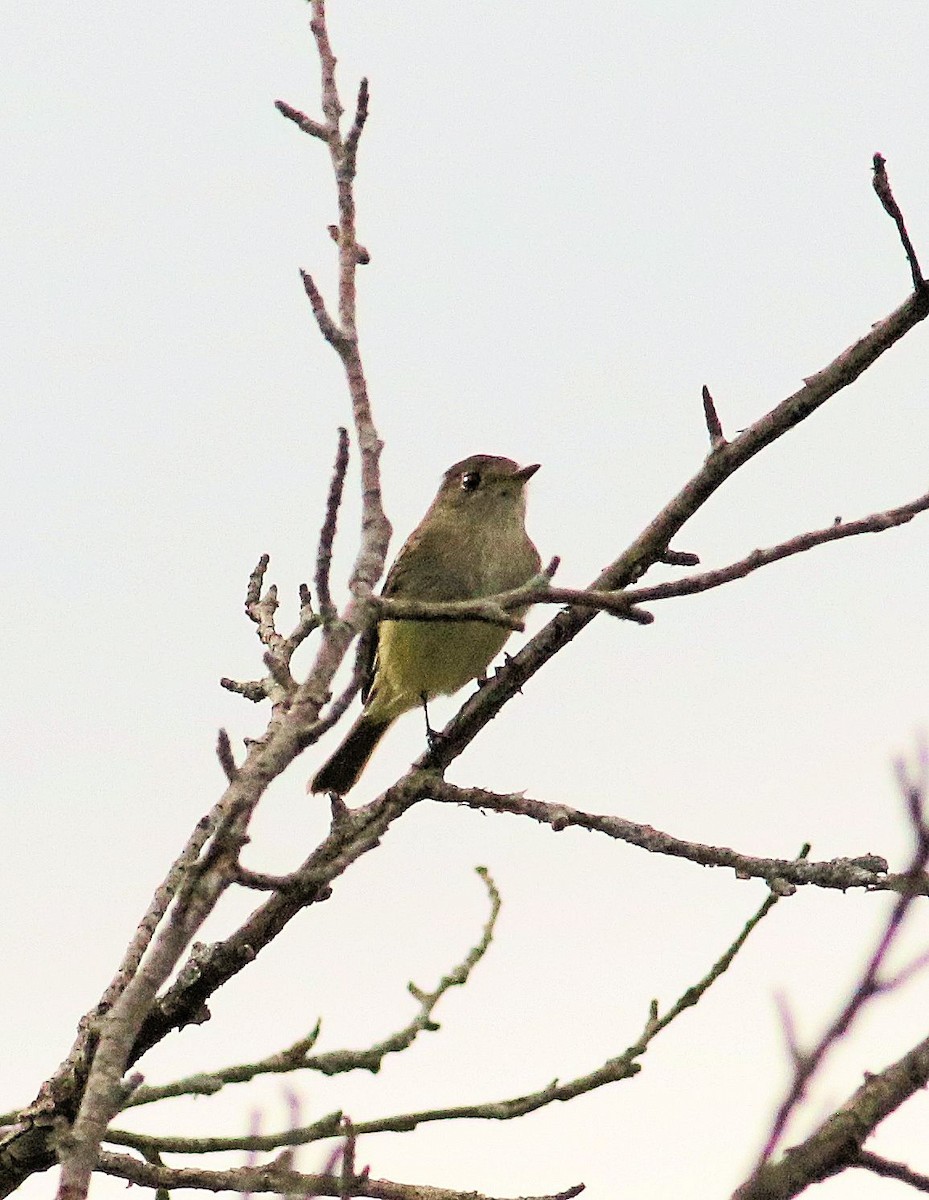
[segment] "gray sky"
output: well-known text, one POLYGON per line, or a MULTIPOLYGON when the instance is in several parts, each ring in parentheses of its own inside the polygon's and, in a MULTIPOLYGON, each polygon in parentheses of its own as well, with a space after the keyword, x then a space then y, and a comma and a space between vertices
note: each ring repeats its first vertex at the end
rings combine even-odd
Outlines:
MULTIPOLYGON (((334 198, 325 151, 274 112, 276 97, 317 113, 317 75, 304 4, 123 4, 8 6, 3 11, 4 438, 5 588, 2 788, 6 799, 2 1109, 27 1101, 69 1048, 76 1019, 98 998, 165 867, 222 788, 212 744, 222 724, 237 743, 263 728, 265 714, 217 688, 219 676, 254 677, 261 656, 241 606, 249 570, 265 550, 292 622, 297 584, 310 576, 338 425, 349 413, 335 358, 314 327, 297 268, 332 285, 334 198)), ((866 7, 828 4, 330 4, 343 96, 367 73, 373 96, 359 164, 359 235, 373 256, 360 278, 361 338, 384 452, 384 492, 400 546, 450 462, 476 451, 543 463, 530 488, 529 527, 544 556, 561 554, 563 585, 586 584, 696 470, 707 450, 699 388, 709 385, 728 433, 753 421, 905 299, 910 279, 895 231, 870 190, 871 154, 882 151, 918 251, 929 261, 924 70, 929 14, 922 0, 866 7)), ((657 606, 649 629, 601 618, 529 685, 450 771, 450 778, 640 820, 677 835, 767 856, 882 854, 901 867, 909 844, 891 763, 927 725, 926 560, 929 518, 893 532, 823 547, 714 593, 657 606)), ((371 1079, 300 1080, 306 1120, 342 1106, 356 1118, 518 1094, 590 1070, 637 1039, 653 995, 667 1005, 704 973, 764 897, 763 887, 588 836, 424 804, 213 1004, 214 1020, 156 1049, 143 1063, 149 1081, 273 1053, 324 1017, 323 1048, 366 1045, 410 1017, 409 978, 428 988, 477 940, 486 906, 473 866, 489 866, 506 902, 491 955, 437 1014, 443 1026, 371 1079)), ((756 1153, 788 1072, 774 996, 787 997, 801 1037, 815 1036, 854 978, 889 902, 884 897, 801 893, 777 908, 718 987, 652 1045, 640 1077, 517 1123, 371 1137, 358 1151, 375 1176, 510 1195, 559 1190, 583 1178, 590 1196, 614 1196, 617 1173, 636 1198, 728 1195, 756 1153)), ((676 543, 713 567, 803 531, 905 502, 927 489, 927 331, 919 327, 861 380, 726 484, 676 543)), ((795 1137, 925 1034, 927 978, 868 1016, 812 1091, 795 1137)), ((325 813, 303 783, 334 742, 304 756, 258 810, 249 864, 286 871, 324 831, 325 813)), ((194 1133, 243 1131, 256 1105, 271 1129, 287 1121, 280 1080, 147 1115, 147 1127, 194 1133)), ((928 1098, 922 1093, 881 1130, 872 1147, 924 1170, 928 1098)), ((411 714, 386 739, 356 796, 369 799, 422 749, 421 719, 411 714)), ((823 1198, 886 1196, 888 1185, 859 1173, 820 1187, 823 1198)), ((208 924, 205 941, 223 936, 250 905, 237 895, 208 924)), ((354 498, 345 506, 337 562, 340 586, 353 551, 354 498)), ((923 949, 929 925, 920 913, 909 949, 923 949)), ((51 1180, 36 1178, 20 1194, 47 1197, 51 1180)))

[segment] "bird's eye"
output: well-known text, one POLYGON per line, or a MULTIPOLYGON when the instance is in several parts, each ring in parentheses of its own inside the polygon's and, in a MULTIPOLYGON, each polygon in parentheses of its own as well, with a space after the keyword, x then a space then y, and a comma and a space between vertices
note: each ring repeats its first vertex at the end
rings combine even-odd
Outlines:
POLYGON ((481 481, 481 476, 479 472, 475 471, 464 472, 461 478, 461 486, 464 491, 471 492, 477 489, 481 481))

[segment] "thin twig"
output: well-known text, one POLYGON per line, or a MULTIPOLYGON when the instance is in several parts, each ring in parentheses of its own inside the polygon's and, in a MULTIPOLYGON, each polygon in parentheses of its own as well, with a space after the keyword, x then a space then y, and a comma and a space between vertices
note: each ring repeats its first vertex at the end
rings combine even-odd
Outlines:
MULTIPOLYGON (((227 1084, 247 1082, 259 1075, 270 1073, 288 1073, 298 1070, 311 1070, 329 1076, 362 1070, 378 1073, 387 1055, 407 1050, 422 1032, 433 1032, 439 1029, 432 1016, 441 998, 453 988, 466 985, 472 971, 489 949, 501 904, 501 899, 487 868, 476 868, 490 898, 490 911, 478 941, 458 964, 440 979, 432 991, 427 992, 410 983, 407 988, 419 1005, 417 1013, 403 1028, 363 1050, 339 1050, 316 1054, 309 1053, 315 1046, 320 1030, 319 1022, 308 1036, 287 1049, 257 1063, 233 1066, 215 1072, 201 1073, 159 1088, 142 1087, 125 1107, 134 1107, 170 1096, 186 1094, 214 1094, 227 1084)), ((136 1135, 112 1129, 107 1135, 108 1140, 128 1145, 140 1145, 133 1139, 136 1135)))
POLYGON ((268 698, 267 680, 237 681, 225 676, 220 678, 219 683, 222 688, 231 692, 242 696, 253 703, 261 703, 268 698))
POLYGON ((361 78, 356 103, 356 109, 353 122, 345 141, 344 154, 344 168, 351 178, 355 176, 358 145, 368 115, 369 93, 368 78, 361 78))
MULTIPOLYGON (((695 1006, 712 984, 726 972, 752 932, 784 895, 783 890, 772 887, 769 894, 756 912, 746 923, 734 941, 699 982, 685 991, 664 1015, 658 1016, 657 1002, 654 1002, 643 1036, 638 1045, 643 1053, 651 1040, 687 1008, 695 1006)), ((801 851, 797 861, 805 859, 810 847, 806 845, 801 851)))
POLYGON ((230 783, 235 781, 237 769, 228 732, 222 727, 217 734, 217 755, 227 779, 230 783))
POLYGON ((779 1106, 752 1176, 745 1186, 744 1196, 754 1196, 752 1188, 780 1142, 789 1119, 804 1095, 808 1084, 828 1054, 847 1033, 865 1006, 883 991, 881 975, 891 949, 897 939, 906 916, 917 895, 924 894, 926 865, 929 860, 929 832, 924 813, 924 805, 929 785, 929 760, 924 747, 920 755, 920 778, 910 778, 903 764, 898 764, 899 785, 905 800, 915 839, 915 847, 909 866, 902 876, 900 894, 861 976, 839 1014, 827 1028, 815 1046, 807 1053, 793 1052, 794 1073, 785 1098, 779 1106))
POLYGON ((310 273, 301 269, 301 276, 306 293, 310 301, 312 311, 323 336, 337 351, 341 356, 346 344, 346 338, 344 333, 328 312, 325 302, 310 273))
POLYGON ((884 208, 895 222, 910 267, 914 288, 918 292, 926 286, 913 245, 908 234, 902 212, 893 195, 886 170, 886 160, 879 152, 873 156, 873 187, 884 208))
POLYGON ((666 565, 675 566, 694 566, 699 565, 700 560, 699 556, 691 552, 676 551, 667 549, 656 561, 666 565))
POLYGON ((245 888, 260 891, 286 891, 289 887, 296 886, 298 881, 294 874, 286 875, 276 875, 252 871, 239 863, 235 865, 233 882, 245 888))
POLYGON ((300 583, 299 588, 300 612, 297 624, 288 639, 293 652, 321 622, 320 617, 314 612, 311 595, 309 589, 305 583, 300 583))
POLYGON ((349 441, 346 429, 341 426, 338 431, 338 446, 327 500, 325 519, 320 533, 316 563, 315 583, 320 613, 324 620, 331 620, 335 613, 330 591, 330 570, 333 544, 336 531, 338 513, 341 502, 349 457, 349 441))
POLYGON ((260 599, 263 582, 271 557, 265 552, 260 558, 256 566, 250 574, 247 587, 245 605, 246 614, 256 623, 260 623, 252 610, 254 605, 257 605, 260 599))
MULTIPOLYGON (((349 707, 357 694, 366 684, 370 671, 370 664, 367 652, 366 633, 362 633, 356 644, 356 651, 352 674, 346 687, 327 707, 324 715, 314 722, 309 731, 313 741, 317 741, 326 732, 335 725, 349 707)), ((308 782, 307 792, 311 786, 308 782)))
POLYGON ((654 586, 628 589, 620 594, 631 604, 641 604, 705 591, 745 577, 759 568, 827 543, 865 534, 882 532, 906 524, 919 514, 929 510, 929 492, 909 503, 853 521, 830 525, 822 529, 805 533, 766 549, 757 549, 742 559, 727 566, 654 586))
POLYGON ((284 116, 293 122, 304 132, 323 141, 328 141, 328 131, 326 126, 312 119, 284 101, 276 100, 275 105, 276 109, 284 116))
MULTIPOLYGON (((309 1053, 315 1045, 321 1030, 321 1021, 317 1022, 309 1033, 287 1048, 254 1063, 237 1065, 189 1076, 161 1085, 142 1085, 134 1094, 125 1107, 130 1108, 151 1104, 167 1098, 194 1095, 214 1095, 228 1085, 248 1082, 257 1077, 268 1074, 288 1074, 305 1066, 309 1053)), ((253 1130, 251 1136, 257 1136, 258 1130, 253 1130)))
MULTIPOLYGON (((344 1136, 340 1176, 340 1195, 343 1200, 350 1200, 355 1193, 356 1187, 355 1164, 356 1132, 349 1118, 343 1116, 342 1129, 344 1136)), ((364 1173, 367 1178, 367 1168, 364 1173)))
POLYGON ((702 395, 704 415, 711 446, 713 450, 726 442, 713 399, 706 385, 702 389, 702 395))
POLYGON ((893 1162, 881 1156, 865 1151, 861 1151, 856 1159, 850 1162, 849 1166, 864 1168, 882 1177, 896 1179, 907 1184, 916 1190, 924 1193, 929 1192, 929 1176, 915 1171, 904 1164, 893 1162))
POLYGON ((863 1084, 802 1142, 794 1145, 782 1157, 768 1162, 733 1194, 733 1200, 788 1200, 807 1190, 811 1184, 832 1177, 848 1168, 857 1166, 862 1144, 884 1119, 929 1083, 929 1037, 878 1074, 868 1074, 863 1084))
POLYGON ((310 27, 316 42, 321 71, 322 91, 322 106, 330 134, 338 134, 340 118, 344 110, 340 102, 335 80, 336 60, 329 41, 326 19, 325 0, 313 0, 310 27))
MULTIPOLYGON (((358 266, 368 255, 357 243, 354 192, 358 145, 368 110, 368 86, 364 79, 359 88, 353 124, 346 139, 341 137, 340 120, 343 112, 335 77, 336 60, 327 33, 325 0, 312 0, 311 26, 320 62, 323 124, 311 124, 307 131, 327 142, 337 188, 339 221, 334 237, 338 250, 338 320, 334 319, 309 272, 302 272, 304 286, 321 333, 337 352, 343 364, 350 393, 355 430, 360 451, 362 506, 360 547, 348 582, 353 597, 339 620, 328 619, 313 667, 291 700, 290 711, 303 725, 299 739, 307 745, 319 737, 330 721, 315 722, 320 707, 328 697, 330 684, 351 642, 371 621, 371 593, 383 570, 391 529, 381 502, 379 459, 382 446, 374 425, 357 335, 355 274, 358 266)), ((277 108, 290 118, 303 116, 280 101, 277 108)))
MULTIPOLYGON (((778 894, 772 891, 758 910, 747 922, 734 941, 698 982, 685 990, 665 1014, 659 1016, 657 1002, 652 1002, 643 1032, 624 1052, 589 1073, 563 1083, 556 1080, 535 1092, 503 1100, 401 1114, 352 1123, 355 1136, 386 1132, 408 1132, 424 1124, 456 1120, 513 1120, 557 1102, 565 1102, 609 1084, 633 1077, 642 1069, 638 1062, 654 1039, 687 1009, 695 1006, 730 966, 750 935, 778 901, 778 894)), ((338 1111, 302 1128, 238 1138, 198 1138, 144 1135, 113 1130, 107 1136, 108 1141, 139 1149, 148 1148, 161 1153, 210 1153, 236 1150, 269 1152, 284 1146, 304 1145, 337 1136, 344 1131, 344 1116, 338 1111)))
POLYGON ((291 633, 285 637, 276 630, 275 615, 279 605, 277 587, 273 583, 262 597, 261 590, 269 562, 269 556, 264 554, 250 576, 247 587, 245 607, 246 614, 256 626, 259 639, 267 649, 262 659, 270 674, 260 680, 240 681, 225 677, 220 678, 220 686, 255 703, 270 699, 274 705, 273 717, 280 716, 287 703, 297 690, 297 684, 290 671, 290 663, 294 653, 310 633, 322 623, 322 617, 314 611, 309 590, 304 583, 299 588, 300 610, 297 623, 291 633))
MULTIPOLYGON (((879 533, 905 524, 929 508, 929 492, 909 503, 850 522, 834 523, 822 529, 804 533, 767 549, 757 549, 742 559, 723 567, 659 584, 616 591, 551 587, 533 580, 517 589, 475 600, 451 602, 431 602, 379 597, 375 601, 381 618, 426 621, 464 621, 475 620, 519 630, 524 629, 524 622, 512 616, 509 610, 545 603, 592 609, 641 624, 650 624, 654 615, 638 606, 661 600, 700 593, 743 578, 760 568, 827 543, 869 533, 879 533)), ((660 560, 677 565, 689 565, 697 556, 667 552, 660 560)))

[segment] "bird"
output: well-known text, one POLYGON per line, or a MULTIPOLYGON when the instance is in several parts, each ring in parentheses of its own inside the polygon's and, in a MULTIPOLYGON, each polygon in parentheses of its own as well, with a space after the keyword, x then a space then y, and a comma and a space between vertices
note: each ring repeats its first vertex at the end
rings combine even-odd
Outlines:
MULTIPOLYGON (((477 453, 456 463, 445 472, 437 494, 419 525, 405 542, 388 573, 382 592, 383 597, 432 601, 473 600, 522 586, 539 572, 541 559, 525 528, 526 484, 541 464, 520 465, 508 458, 477 453)), ((439 695, 453 694, 473 679, 481 678, 508 638, 511 630, 485 622, 462 622, 383 620, 373 629, 367 654, 367 675, 362 688, 363 710, 331 757, 325 762, 308 785, 308 792, 345 795, 356 783, 380 740, 397 717, 439 695)), ((522 617, 525 608, 513 612, 522 617)))

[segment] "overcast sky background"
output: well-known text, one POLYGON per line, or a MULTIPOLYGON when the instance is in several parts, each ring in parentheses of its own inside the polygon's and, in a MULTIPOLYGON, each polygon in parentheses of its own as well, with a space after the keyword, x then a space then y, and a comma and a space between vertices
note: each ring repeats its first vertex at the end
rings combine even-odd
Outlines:
MULTIPOLYGON (((166 867, 223 786, 212 745, 222 724, 237 745, 263 728, 267 713, 218 689, 218 677, 260 674, 260 648, 241 609, 249 570, 268 551, 285 631, 295 618, 297 584, 310 578, 338 426, 350 416, 336 357, 318 334, 298 277, 303 266, 332 294, 334 194, 326 151, 274 112, 276 97, 318 114, 318 75, 304 3, 64 3, 3 8, 3 491, 6 618, 3 624, 4 965, 0 1111, 28 1102, 68 1050, 78 1018, 99 997, 166 867)), ((918 251, 929 260, 929 172, 925 109, 926 5, 610 3, 331 3, 330 26, 347 106, 363 73, 373 93, 357 188, 359 234, 373 258, 360 275, 360 335, 384 451, 384 493, 400 547, 450 462, 479 451, 543 463, 530 488, 529 529, 565 586, 588 583, 699 467, 707 449, 699 389, 708 384, 729 434, 756 419, 906 298, 910 277, 895 229, 870 190, 871 156, 880 149, 918 251)), ((270 1054, 324 1019, 320 1049, 366 1046, 402 1026, 414 1012, 406 981, 428 988, 477 941, 487 905, 473 866, 487 864, 505 898, 495 943, 468 986, 444 999, 441 1026, 371 1078, 295 1078, 307 1121, 341 1106, 356 1119, 519 1094, 591 1070, 638 1039, 652 996, 666 1006, 706 972, 765 896, 763 886, 583 834, 423 804, 212 1003, 213 1021, 171 1039, 142 1062, 149 1082, 270 1054)), ((895 531, 827 546, 705 595, 657 605, 649 629, 601 618, 535 678, 450 771, 449 778, 644 821, 676 835, 766 856, 883 854, 899 869, 910 844, 891 765, 929 725, 926 563, 929 517, 895 531)), ((583 1179, 591 1196, 702 1199, 730 1194, 757 1152, 789 1073, 775 997, 787 999, 801 1039, 815 1038, 854 980, 890 903, 887 897, 804 891, 778 906, 711 994, 652 1044, 639 1077, 508 1125, 450 1124, 363 1140, 357 1155, 379 1177, 508 1195, 554 1192, 583 1179)), ((908 501, 927 490, 929 330, 920 326, 852 387, 727 483, 675 543, 715 567, 801 532, 908 501)), ((870 1011, 812 1090, 793 1139, 925 1035, 929 977, 870 1011)), ((256 816, 248 865, 285 872, 325 831, 326 807, 303 790, 336 735, 274 784, 256 816)), ((287 1124, 283 1078, 125 1119, 162 1132, 237 1133, 261 1107, 266 1130, 287 1124)), ((929 1098, 921 1092, 868 1145, 925 1172, 929 1098)), ((352 799, 369 800, 422 750, 422 721, 412 714, 391 732, 352 799)), ((903 1189, 859 1172, 820 1186, 818 1196, 865 1200, 903 1189)), ((355 494, 344 508, 334 579, 342 590, 354 548, 355 494)), ((203 937, 225 937, 253 902, 231 894, 203 937)), ((908 950, 925 949, 929 920, 919 912, 908 950)), ((26 1200, 52 1194, 47 1175, 20 1190, 26 1200)), ((123 1195, 122 1184, 97 1180, 94 1196, 123 1195)), ((312 1171, 324 1152, 308 1149, 297 1162, 312 1171)), ((443 722, 460 701, 434 706, 443 722)))

